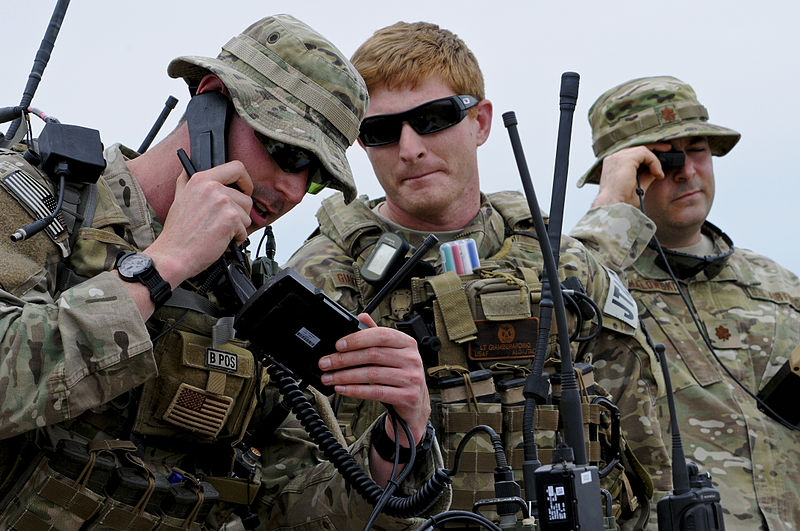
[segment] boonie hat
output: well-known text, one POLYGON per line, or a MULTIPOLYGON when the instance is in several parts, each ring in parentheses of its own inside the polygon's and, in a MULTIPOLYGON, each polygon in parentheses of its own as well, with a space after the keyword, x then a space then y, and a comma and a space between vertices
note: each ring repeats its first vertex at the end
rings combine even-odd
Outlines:
POLYGON ((625 148, 683 137, 700 136, 707 137, 713 155, 722 156, 729 152, 742 136, 734 130, 708 123, 708 113, 706 108, 700 104, 694 91, 687 83, 671 76, 657 76, 634 79, 610 89, 598 98, 589 110, 588 117, 592 131, 593 149, 597 159, 591 167, 578 181, 578 188, 587 183, 598 184, 600 179, 600 165, 604 158, 625 148))
POLYGON ((356 186, 344 151, 356 140, 368 101, 367 88, 359 73, 335 46, 310 27, 292 16, 283 14, 267 17, 255 23, 225 44, 217 58, 182 56, 170 62, 167 73, 174 78, 182 78, 191 86, 196 85, 208 72, 217 75, 228 89, 237 112, 256 131, 272 139, 301 147, 314 153, 322 165, 321 171, 328 173, 333 179, 330 186, 341 191, 348 202, 356 196, 356 186))

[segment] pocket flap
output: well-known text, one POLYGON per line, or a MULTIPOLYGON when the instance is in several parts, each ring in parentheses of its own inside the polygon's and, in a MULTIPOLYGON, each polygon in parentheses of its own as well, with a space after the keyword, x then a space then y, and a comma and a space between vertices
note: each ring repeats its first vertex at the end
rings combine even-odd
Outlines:
POLYGON ((231 342, 226 343, 217 347, 212 347, 211 338, 185 331, 178 331, 181 337, 183 346, 182 351, 182 363, 186 366, 220 372, 243 378, 251 378, 254 373, 254 360, 252 354, 247 350, 231 342))
POLYGON ((501 291, 482 293, 480 295, 481 307, 487 320, 510 320, 523 319, 531 317, 530 298, 527 286, 523 288, 515 287, 515 289, 508 291, 501 291))

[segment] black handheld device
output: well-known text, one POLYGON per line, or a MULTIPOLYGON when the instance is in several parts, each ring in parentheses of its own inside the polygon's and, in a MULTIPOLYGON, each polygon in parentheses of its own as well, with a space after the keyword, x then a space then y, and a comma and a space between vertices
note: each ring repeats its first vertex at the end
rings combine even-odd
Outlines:
POLYGON ((360 274, 364 280, 373 285, 383 285, 390 276, 400 267, 405 256, 409 249, 409 244, 400 236, 394 233, 388 232, 384 232, 378 239, 373 250, 363 264, 360 270, 360 274))
POLYGON ((678 150, 672 149, 666 152, 658 151, 653 151, 662 166, 663 171, 678 170, 682 168, 685 164, 685 153, 678 150))
POLYGON ((723 512, 720 502, 720 493, 713 487, 709 473, 700 473, 696 464, 686 462, 682 446, 670 377, 665 354, 665 346, 661 343, 656 343, 655 349, 662 367, 670 416, 670 428, 672 432, 672 461, 673 493, 664 497, 657 502, 658 531, 675 531, 689 529, 699 531, 724 530, 723 512))
MULTIPOLYGON (((204 171, 227 162, 227 129, 234 111, 231 101, 220 92, 210 91, 194 95, 187 106, 186 117, 190 139, 191 161, 181 149, 177 154, 190 177, 196 171, 204 171)), ((229 248, 236 260, 231 260, 226 254, 218 261, 230 285, 235 302, 241 307, 257 290, 241 267, 245 260, 240 248, 232 241, 229 248)))
POLYGON ((367 327, 343 307, 290 268, 286 268, 261 287, 244 305, 236 316, 234 324, 238 336, 247 339, 261 351, 283 364, 307 384, 328 395, 333 394, 333 388, 322 384, 320 377, 322 373, 317 364, 318 358, 335 352, 335 342, 345 335, 367 327))
POLYGON ((779 422, 783 420, 792 425, 800 427, 800 411, 796 406, 797 390, 800 386, 800 347, 792 352, 790 359, 785 362, 778 371, 756 395, 761 400, 757 402, 757 406, 760 410, 779 422))
POLYGON ((227 144, 226 135, 231 116, 231 103, 222 93, 215 91, 211 91, 193 95, 187 106, 186 117, 190 138, 191 158, 195 171, 204 171, 227 162, 227 144))

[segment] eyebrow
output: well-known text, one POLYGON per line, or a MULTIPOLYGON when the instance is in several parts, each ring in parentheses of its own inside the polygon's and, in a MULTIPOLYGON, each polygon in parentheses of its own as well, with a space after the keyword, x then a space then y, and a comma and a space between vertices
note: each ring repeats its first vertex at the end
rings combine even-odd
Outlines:
POLYGON ((696 136, 694 137, 693 137, 688 141, 687 146, 695 145, 702 142, 707 140, 707 137, 701 136, 696 136))

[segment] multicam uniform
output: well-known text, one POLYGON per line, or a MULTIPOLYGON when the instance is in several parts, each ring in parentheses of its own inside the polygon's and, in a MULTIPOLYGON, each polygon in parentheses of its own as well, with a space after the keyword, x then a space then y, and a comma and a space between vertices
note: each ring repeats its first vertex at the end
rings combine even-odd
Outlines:
MULTIPOLYGON (((484 196, 477 216, 461 230, 435 233, 441 242, 470 238, 476 241, 482 274, 462 275, 442 272, 438 248, 430 251, 424 260, 434 266, 436 272, 397 289, 384 299, 372 316, 381 324, 395 327, 412 309, 428 304, 434 292, 435 333, 444 344, 438 354, 423 356, 428 374, 437 428, 448 466, 452 466, 452 454, 465 432, 478 424, 489 424, 502 434, 510 462, 517 473, 522 469, 520 389, 506 391, 501 381, 517 380, 529 373, 536 339, 541 266, 541 253, 524 196, 515 192, 501 192, 484 196), (439 388, 440 377, 455 376, 464 380, 466 371, 474 373, 456 390, 439 388), (497 397, 492 381, 470 381, 478 369, 490 369, 503 398, 497 397)), ((360 269, 380 234, 393 231, 417 248, 428 234, 398 226, 376 213, 381 200, 369 201, 365 196, 345 205, 339 193, 325 200, 317 214, 321 234, 311 238, 286 263, 321 288, 350 311, 359 313, 378 291, 360 276, 360 269)), ((595 342, 582 353, 586 359, 601 357, 607 349, 635 358, 647 357, 633 314, 614 311, 614 280, 577 242, 567 237, 562 242, 559 276, 577 276, 589 296, 605 307, 603 318, 604 342, 595 342)), ((467 447, 471 462, 463 464, 454 480, 453 508, 471 510, 473 501, 494 497, 492 472, 494 459, 482 440, 467 447)), ((338 416, 349 436, 359 436, 379 413, 380 405, 368 402, 356 403, 345 400, 339 405, 338 416)), ((537 415, 537 443, 543 448, 552 447, 557 420, 544 413, 537 415)), ((652 235, 652 229, 619 244, 632 253, 643 247, 652 235)), ((618 496, 635 507, 630 485, 625 484, 618 496)), ((599 449, 593 441, 587 453, 597 461, 599 449)), ((549 464, 549 452, 542 452, 539 459, 549 464)))
MULTIPOLYGON (((199 506, 190 506, 190 516, 164 517, 163 478, 180 473, 193 488, 202 483, 207 500, 219 494, 206 521, 207 528, 217 528, 247 504, 261 517, 261 527, 273 529, 280 524, 325 529, 350 529, 353 521, 366 522, 372 508, 347 488, 330 463, 323 461, 292 415, 280 426, 260 425, 280 398, 246 343, 233 339, 221 345, 212 344, 211 328, 224 310, 206 299, 207 312, 195 311, 197 293, 187 288, 181 303, 171 299, 145 323, 120 280, 110 272, 120 251, 146 248, 162 229, 123 160, 136 154, 117 144, 106 151, 107 166, 98 183, 91 226, 83 226, 71 250, 66 231, 40 234, 19 244, 0 237, 4 265, 0 274, 0 353, 0 500, 0 527, 24 529, 114 529, 151 529, 160 521, 161 529, 200 528, 199 520, 191 524, 199 506), (248 425, 270 435, 258 441, 262 467, 254 467, 252 478, 236 477, 234 446, 249 439, 248 425), (145 493, 122 489, 115 498, 109 483, 124 476, 118 471, 122 465, 144 479, 145 493), (62 468, 66 448, 81 450, 95 465, 62 468), (62 290, 59 281, 67 277, 61 263, 88 280, 62 290), (221 353, 236 364, 210 364, 209 352, 221 353)), ((52 193, 50 181, 13 151, 0 151, 1 232, 8 235, 32 218, 15 193, 52 193)), ((440 455, 436 451, 412 472, 411 487, 429 475, 440 455)), ((370 444, 368 434, 350 450, 365 468, 370 444)), ((376 526, 416 528, 419 522, 380 518, 376 526)))
MULTIPOLYGON (((721 495, 726 530, 797 529, 800 521, 800 433, 787 429, 757 409, 755 401, 730 378, 708 350, 667 272, 658 265, 656 250, 648 247, 626 272, 628 289, 638 302, 639 313, 654 341, 665 344, 686 458, 698 464, 701 472, 708 472, 721 495)), ((679 282, 720 359, 740 382, 752 392, 758 393, 800 344, 800 282, 797 277, 767 258, 735 247, 726 262, 718 261, 710 279, 704 270, 684 277, 679 282)), ((655 481, 656 500, 672 489, 668 455, 658 445, 658 422, 667 435, 668 414, 658 365, 642 373, 642 379, 633 383, 621 377, 629 371, 629 360, 612 356, 594 366, 622 410, 630 411, 654 424, 633 422, 626 426, 630 444, 655 481)), ((641 212, 626 204, 591 209, 570 233, 611 264, 619 264, 616 241, 647 222, 641 212)), ((733 247, 728 238, 707 222, 702 231, 713 240, 716 255, 725 255, 733 247)), ((662 442, 669 449, 669 435, 662 442)))

